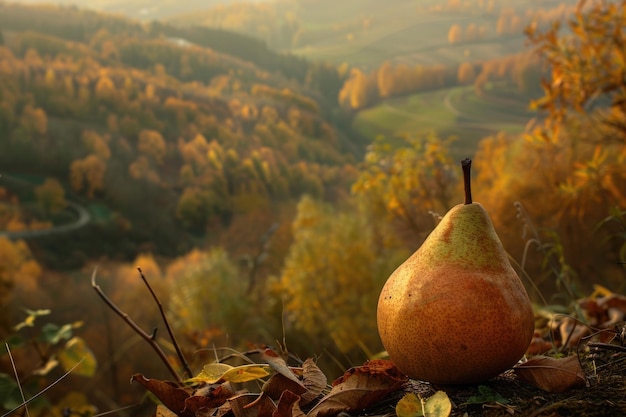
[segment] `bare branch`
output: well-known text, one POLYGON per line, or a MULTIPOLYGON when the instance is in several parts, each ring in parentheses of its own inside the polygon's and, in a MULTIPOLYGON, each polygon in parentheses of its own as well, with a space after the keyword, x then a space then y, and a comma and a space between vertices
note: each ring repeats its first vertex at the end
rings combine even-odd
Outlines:
MULTIPOLYGON (((192 378, 193 374, 189 365, 185 358, 172 330, 163 308, 162 304, 150 285, 142 271, 139 267, 137 269, 143 281, 147 287, 159 309, 162 318, 174 347, 178 357, 188 376, 192 378)), ((156 327, 153 334, 154 338, 156 338, 156 327)))
POLYGON ((147 333, 136 324, 128 315, 120 309, 105 295, 100 286, 96 284, 96 278, 97 268, 95 268, 92 274, 91 283, 92 286, 99 296, 105 303, 109 307, 119 316, 141 337, 146 340, 166 366, 177 383, 182 385, 182 380, 168 359, 165 353, 151 335, 147 333))

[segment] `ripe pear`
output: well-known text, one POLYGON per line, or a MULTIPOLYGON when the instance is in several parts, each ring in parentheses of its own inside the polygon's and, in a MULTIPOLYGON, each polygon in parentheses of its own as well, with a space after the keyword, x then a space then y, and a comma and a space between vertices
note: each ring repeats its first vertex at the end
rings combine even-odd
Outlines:
POLYGON ((439 384, 462 384, 483 382, 510 368, 523 356, 529 345, 534 331, 534 315, 528 295, 520 279, 511 265, 501 242, 485 209, 471 199, 470 176, 471 159, 462 160, 465 186, 465 203, 453 207, 443 218, 417 251, 395 270, 385 283, 378 301, 377 317, 379 334, 389 356, 399 369, 412 378, 439 384))

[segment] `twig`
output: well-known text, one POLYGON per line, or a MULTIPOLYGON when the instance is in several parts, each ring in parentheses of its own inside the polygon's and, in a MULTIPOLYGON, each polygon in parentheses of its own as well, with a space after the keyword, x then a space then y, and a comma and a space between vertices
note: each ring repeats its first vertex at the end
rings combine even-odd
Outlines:
MULTIPOLYGON (((163 308, 162 304, 150 285, 142 271, 139 266, 137 269, 143 281, 147 287, 159 309, 160 313, 165 325, 178 357, 188 376, 191 378, 193 374, 190 367, 183 354, 172 330, 163 308)), ((156 337, 156 328, 154 334, 156 337)))
MULTIPOLYGON (((4 343, 12 366, 21 397, 23 403, 26 404, 26 402, 23 390, 20 382, 19 377, 16 366, 12 355, 8 343, 4 343)), ((30 417, 29 410, 28 412, 28 407, 24 404, 26 416, 30 417)))
POLYGON ((77 367, 81 365, 84 359, 84 358, 77 363, 69 370, 57 379, 57 380, 40 391, 32 397, 16 407, 1 416, 0 417, 6 417, 12 414, 16 411, 25 406, 36 399, 42 395, 67 376, 77 367))
POLYGON ((127 314, 121 310, 105 295, 100 286, 96 284, 96 276, 97 268, 94 268, 91 280, 91 284, 94 289, 107 306, 109 307, 119 316, 140 336, 150 345, 165 365, 178 384, 182 385, 182 381, 176 370, 172 366, 164 352, 155 340, 135 323, 127 314))
POLYGON ((612 344, 596 342, 591 342, 586 345, 589 347, 593 347, 601 349, 610 350, 620 352, 626 352, 626 346, 621 346, 612 344))

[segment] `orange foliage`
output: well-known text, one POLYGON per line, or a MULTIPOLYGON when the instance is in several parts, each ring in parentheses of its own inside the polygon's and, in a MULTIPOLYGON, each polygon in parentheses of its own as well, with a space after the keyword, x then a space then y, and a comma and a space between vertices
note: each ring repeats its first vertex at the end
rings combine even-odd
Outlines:
POLYGON ((33 258, 30 249, 24 241, 20 240, 13 242, 6 238, 0 236, 0 300, 5 301, 9 298, 11 293, 7 289, 13 286, 26 291, 31 291, 37 288, 42 271, 40 266, 33 258))
POLYGON ((73 190, 79 192, 84 190, 89 198, 93 198, 96 191, 102 190, 104 187, 104 176, 106 169, 106 162, 102 160, 99 156, 92 154, 80 160, 75 160, 70 167, 70 183, 73 190))

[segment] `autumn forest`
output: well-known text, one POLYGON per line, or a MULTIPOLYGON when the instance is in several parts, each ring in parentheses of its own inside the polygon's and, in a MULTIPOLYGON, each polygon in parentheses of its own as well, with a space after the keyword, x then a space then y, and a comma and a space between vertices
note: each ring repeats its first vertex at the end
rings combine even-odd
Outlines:
POLYGON ((599 285, 617 293, 625 293, 626 229, 626 1, 397 0, 384 11, 376 1, 278 0, 271 2, 228 2, 215 6, 196 5, 165 16, 124 16, 126 9, 92 10, 70 5, 33 5, 0 1, 0 337, 13 354, 0 353, 0 384, 15 390, 0 389, 0 411, 9 410, 21 402, 11 365, 13 361, 30 397, 73 367, 68 340, 78 356, 88 351, 94 368, 74 373, 32 404, 31 415, 62 416, 64 408, 104 411, 141 403, 126 415, 151 415, 152 409, 141 388, 127 383, 135 372, 166 379, 167 373, 148 345, 106 307, 90 285, 93 277, 113 301, 148 332, 153 328, 168 355, 175 356, 161 324, 158 308, 139 275, 138 266, 154 289, 194 370, 216 357, 260 345, 285 346, 297 356, 318 358, 318 366, 332 376, 383 351, 376 328, 376 301, 387 276, 420 245, 445 212, 462 200, 461 158, 472 157, 475 200, 483 203, 535 306, 562 312, 599 285))

